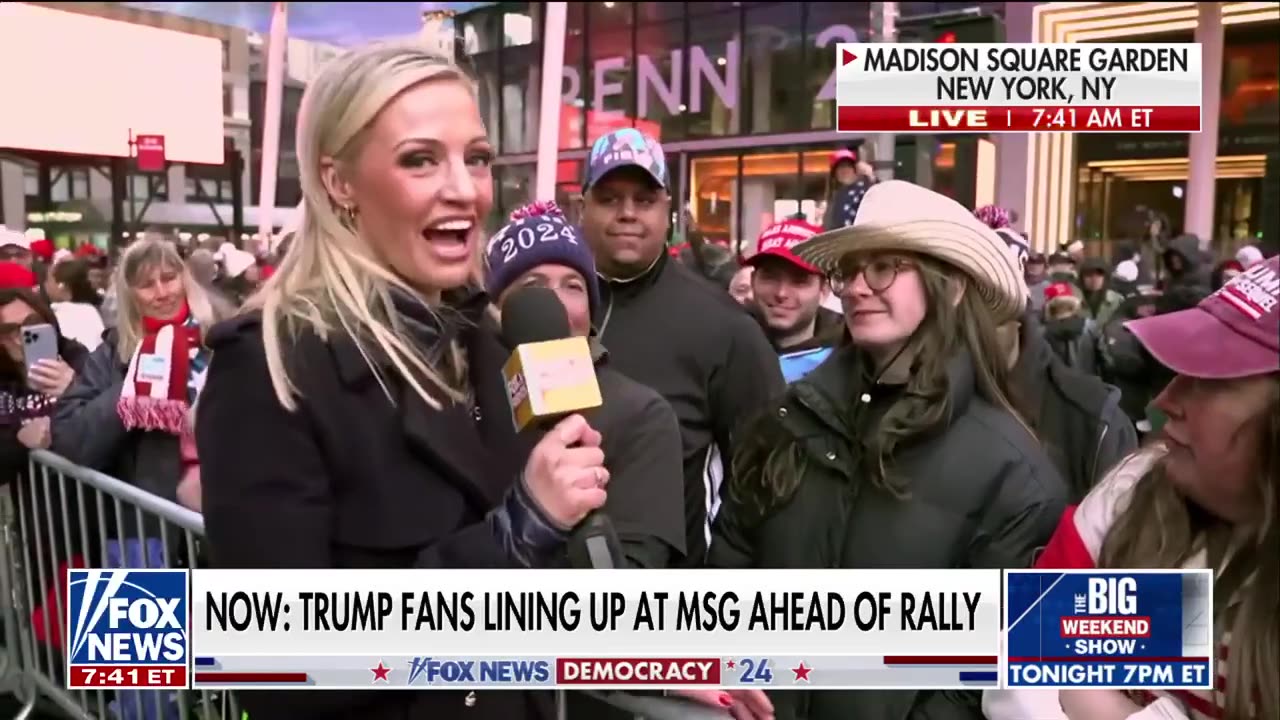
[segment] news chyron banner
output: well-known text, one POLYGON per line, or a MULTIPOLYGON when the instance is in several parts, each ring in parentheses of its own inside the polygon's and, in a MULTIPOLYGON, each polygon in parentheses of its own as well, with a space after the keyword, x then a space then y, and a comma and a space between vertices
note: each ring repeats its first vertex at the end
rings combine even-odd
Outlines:
POLYGON ((67 575, 67 676, 69 688, 278 688, 417 689, 548 688, 976 689, 996 687, 1209 688, 1212 676, 1212 585, 1209 571, 1074 571, 888 570, 601 570, 70 570, 67 575))
POLYGON ((913 571, 705 570, 694 573, 677 570, 441 570, 419 571, 343 570, 192 571, 192 687, 204 689, 271 688, 626 688, 735 687, 831 689, 870 688, 995 688, 999 669, 1001 577, 999 571, 963 570, 932 573, 913 571))
POLYGON ((1201 131, 1202 85, 1201 46, 1194 43, 1082 44, 1070 43, 1018 43, 886 44, 838 44, 836 51, 837 74, 838 130, 847 132, 942 133, 1073 132, 1173 133, 1201 131))
POLYGON ((1213 689, 1212 574, 1209 570, 1169 571, 1147 570, 1139 571, 1008 571, 1006 597, 1007 653, 1003 687, 1213 689))

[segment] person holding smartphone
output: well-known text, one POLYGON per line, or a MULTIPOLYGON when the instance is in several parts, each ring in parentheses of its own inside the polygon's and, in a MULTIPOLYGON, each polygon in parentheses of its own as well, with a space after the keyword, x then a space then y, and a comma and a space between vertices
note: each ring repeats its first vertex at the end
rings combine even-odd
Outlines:
MULTIPOLYGON (((53 310, 32 290, 36 277, 29 269, 10 263, 0 263, 0 486, 14 483, 13 495, 28 503, 28 517, 52 517, 49 528, 36 523, 25 523, 27 555, 21 559, 31 568, 40 563, 57 577, 65 577, 65 564, 72 552, 62 543, 39 542, 37 532, 47 533, 46 537, 71 537, 72 528, 62 529, 63 518, 76 516, 53 512, 48 509, 76 507, 74 493, 64 497, 61 483, 31 483, 28 474, 29 451, 49 448, 51 441, 50 418, 59 399, 82 370, 89 353, 81 344, 61 335, 53 310)), ((50 601, 50 587, 39 591, 30 618, 36 640, 60 648, 53 630, 56 604, 50 601)))
MULTIPOLYGON (((50 443, 50 415, 56 402, 73 382, 88 353, 80 344, 61 335, 52 309, 24 282, 15 286, 5 281, 7 268, 0 268, 0 359, 0 465, 4 482, 11 480, 19 470, 26 466, 26 450, 48 448, 50 443)), ((33 279, 34 273, 17 266, 33 279)))

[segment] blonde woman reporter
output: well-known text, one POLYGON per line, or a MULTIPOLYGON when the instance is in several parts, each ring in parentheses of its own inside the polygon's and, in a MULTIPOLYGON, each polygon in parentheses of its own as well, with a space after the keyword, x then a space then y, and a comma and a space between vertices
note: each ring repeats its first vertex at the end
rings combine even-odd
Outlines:
MULTIPOLYGON (((500 368, 507 358, 480 292, 483 221, 492 207, 491 146, 480 116, 474 84, 458 68, 418 47, 385 44, 355 51, 330 63, 307 88, 297 132, 305 210, 290 251, 243 316, 216 329, 210 339, 215 353, 196 420, 204 511, 211 558, 217 568, 457 568, 538 566, 562 550, 567 531, 606 499, 601 437, 579 415, 563 420, 531 449, 514 434, 500 368)), ((243 693, 242 701, 253 720, 308 718, 491 718, 513 720, 548 716, 549 696, 530 692, 416 692, 243 693)))

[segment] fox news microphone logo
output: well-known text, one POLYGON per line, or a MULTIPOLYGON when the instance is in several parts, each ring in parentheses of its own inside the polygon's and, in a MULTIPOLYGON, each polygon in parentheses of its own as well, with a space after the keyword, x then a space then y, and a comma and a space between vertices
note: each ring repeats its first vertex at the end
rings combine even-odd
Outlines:
POLYGON ((188 634, 188 578, 185 570, 72 570, 68 571, 68 643, 69 688, 122 687, 186 687, 189 651, 188 634))

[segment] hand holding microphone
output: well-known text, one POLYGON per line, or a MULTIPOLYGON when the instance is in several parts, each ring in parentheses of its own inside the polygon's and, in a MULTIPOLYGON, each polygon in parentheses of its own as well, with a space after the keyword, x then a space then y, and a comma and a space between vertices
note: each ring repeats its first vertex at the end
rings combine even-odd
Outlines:
POLYGON ((573 414, 558 422, 535 446, 526 465, 524 477, 529 494, 546 516, 561 529, 568 530, 584 519, 589 512, 602 506, 607 496, 605 489, 610 475, 605 467, 600 433, 594 430, 581 415, 573 414))
POLYGON ((566 311, 553 290, 527 286, 512 293, 502 304, 502 337, 513 353, 503 370, 516 431, 534 430, 545 433, 532 451, 525 470, 525 484, 530 495, 552 522, 567 531, 604 503, 608 472, 603 466, 602 438, 580 413, 601 405, 600 391, 586 338, 572 336, 566 311))

